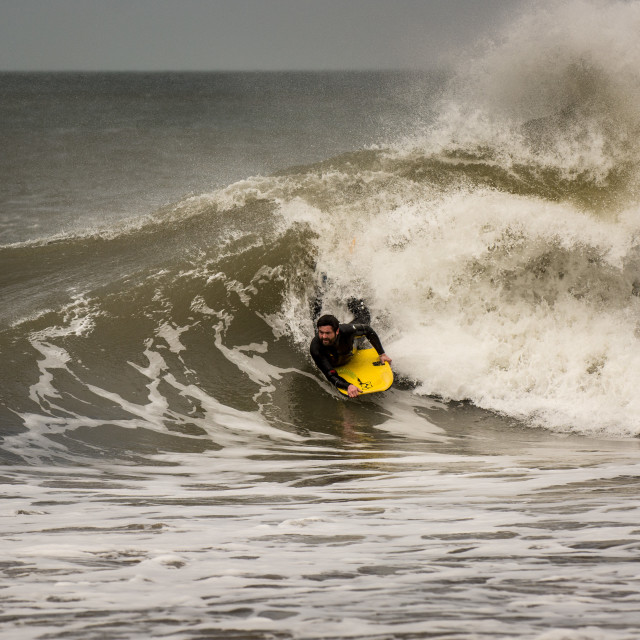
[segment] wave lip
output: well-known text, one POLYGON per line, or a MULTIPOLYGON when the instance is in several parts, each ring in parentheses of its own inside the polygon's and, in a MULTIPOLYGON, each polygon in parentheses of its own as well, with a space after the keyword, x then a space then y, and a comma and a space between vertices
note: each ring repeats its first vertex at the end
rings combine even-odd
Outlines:
MULTIPOLYGON (((511 169, 557 181, 560 191, 591 184, 604 189, 616 189, 624 201, 637 195, 640 148, 640 52, 637 45, 637 34, 640 30, 640 6, 636 3, 589 0, 571 0, 563 2, 536 2, 524 9, 524 13, 504 26, 493 41, 482 44, 454 75, 441 101, 436 123, 420 136, 408 135, 405 145, 423 149, 428 156, 444 154, 455 159, 479 157, 511 169)), ((581 206, 587 206, 597 194, 592 191, 582 199, 581 206)), ((612 198, 606 204, 618 209, 625 205, 612 198)))

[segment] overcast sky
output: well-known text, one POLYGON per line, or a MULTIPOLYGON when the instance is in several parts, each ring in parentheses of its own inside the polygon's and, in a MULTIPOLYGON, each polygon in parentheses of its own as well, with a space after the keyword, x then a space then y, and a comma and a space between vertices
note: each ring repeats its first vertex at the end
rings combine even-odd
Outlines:
POLYGON ((0 0, 0 70, 306 70, 430 68, 447 62, 451 56, 479 38, 489 35, 499 22, 515 10, 522 0, 0 0))

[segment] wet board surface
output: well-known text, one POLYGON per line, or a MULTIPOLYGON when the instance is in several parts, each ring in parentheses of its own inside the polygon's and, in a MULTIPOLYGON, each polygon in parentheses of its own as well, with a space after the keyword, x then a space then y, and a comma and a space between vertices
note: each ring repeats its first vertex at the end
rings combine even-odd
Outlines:
MULTIPOLYGON (((348 363, 336 369, 337 373, 344 379, 360 388, 363 394, 379 392, 387 389, 393 384, 393 371, 388 363, 380 363, 379 356, 374 348, 358 350, 348 363)), ((339 389, 340 392, 347 396, 346 391, 339 389)))

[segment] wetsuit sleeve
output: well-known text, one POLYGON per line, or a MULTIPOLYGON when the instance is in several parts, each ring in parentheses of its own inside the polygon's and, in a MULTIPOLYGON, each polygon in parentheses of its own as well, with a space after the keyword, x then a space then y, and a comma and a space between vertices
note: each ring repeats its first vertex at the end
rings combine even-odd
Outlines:
POLYGON ((310 348, 310 352, 314 362, 330 383, 339 389, 347 390, 349 386, 348 382, 338 375, 335 369, 328 358, 321 351, 317 339, 314 339, 311 344, 310 348))
POLYGON ((379 356, 385 353, 384 349, 379 338, 377 334, 369 325, 363 324, 356 324, 352 326, 355 328, 355 337, 366 337, 379 356))

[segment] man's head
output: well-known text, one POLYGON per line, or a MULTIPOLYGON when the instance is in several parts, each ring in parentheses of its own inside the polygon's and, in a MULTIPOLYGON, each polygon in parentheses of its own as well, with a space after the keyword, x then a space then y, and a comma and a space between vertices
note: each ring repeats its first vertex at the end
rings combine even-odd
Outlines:
POLYGON ((335 316, 327 314, 320 317, 317 322, 318 336, 324 346, 332 345, 336 340, 339 333, 339 321, 335 316))

